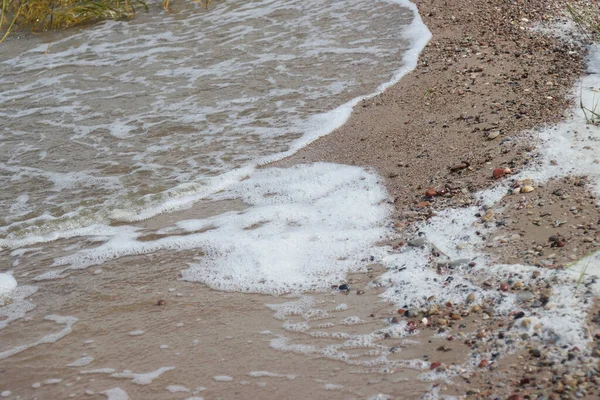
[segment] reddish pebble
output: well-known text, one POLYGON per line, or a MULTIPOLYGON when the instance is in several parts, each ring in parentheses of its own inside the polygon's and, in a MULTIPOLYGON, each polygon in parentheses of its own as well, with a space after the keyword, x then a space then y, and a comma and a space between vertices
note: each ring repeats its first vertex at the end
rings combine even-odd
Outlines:
POLYGON ((509 285, 505 283, 503 283, 500 285, 500 289, 505 292, 509 290, 509 285))
POLYGON ((398 309, 397 313, 401 315, 404 315, 406 311, 405 309, 401 308, 399 309, 398 309))
POLYGON ((426 190, 425 195, 425 196, 429 197, 433 197, 437 195, 437 190, 434 188, 430 188, 426 190))
POLYGON ((516 394, 514 394, 509 397, 508 396, 508 400, 522 400, 522 397, 516 394))
POLYGON ((448 336, 447 339, 449 341, 453 341, 454 339, 454 337, 452 336, 448 336))
POLYGON ((479 367, 482 368, 486 368, 484 367, 488 366, 488 360, 484 359, 479 363, 479 367))
POLYGON ((430 369, 432 370, 438 368, 440 365, 441 367, 441 362, 435 362, 431 363, 430 369))
POLYGON ((357 295, 363 295, 365 292, 362 290, 357 290, 357 295))
POLYGON ((522 378, 520 381, 520 385, 522 386, 527 385, 531 382, 531 379, 529 378, 522 378))
POLYGON ((158 305, 156 306, 162 306, 166 304, 166 301, 162 299, 161 299, 159 300, 158 300, 156 304, 158 305))
POLYGON ((498 179, 504 176, 508 173, 510 173, 510 169, 506 168, 497 168, 493 170, 493 177, 494 179, 498 179))

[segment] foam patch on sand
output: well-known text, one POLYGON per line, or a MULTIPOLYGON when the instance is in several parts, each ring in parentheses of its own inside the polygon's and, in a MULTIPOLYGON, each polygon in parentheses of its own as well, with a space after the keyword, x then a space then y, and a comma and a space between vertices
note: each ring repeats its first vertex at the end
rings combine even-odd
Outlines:
POLYGON ((118 378, 123 378, 132 379, 132 382, 139 385, 148 385, 156 379, 166 372, 176 369, 173 365, 168 367, 162 367, 154 371, 146 373, 133 373, 132 371, 126 370, 120 373, 115 373, 111 374, 111 377, 118 378))
POLYGON ((70 269, 80 269, 129 255, 147 254, 162 250, 176 251, 198 249, 204 252, 181 274, 184 280, 204 283, 215 289, 278 294, 287 292, 325 289, 344 280, 346 273, 364 267, 363 260, 382 255, 385 251, 374 247, 376 243, 391 234, 388 218, 390 211, 387 194, 375 175, 357 167, 319 163, 288 168, 272 168, 259 170, 230 188, 212 196, 213 201, 239 199, 251 207, 241 212, 230 212, 204 219, 180 221, 175 226, 158 231, 161 237, 155 240, 138 240, 142 233, 136 228, 125 226, 96 231, 96 235, 103 243, 93 248, 83 249, 55 260, 53 267, 62 267, 49 273, 54 277, 70 269))
POLYGON ((24 285, 26 286, 18 286, 9 294, 11 295, 4 298, 0 298, 0 323, 0 330, 6 327, 11 322, 24 317, 26 313, 34 309, 35 305, 25 299, 37 292, 38 288, 34 286, 24 285))

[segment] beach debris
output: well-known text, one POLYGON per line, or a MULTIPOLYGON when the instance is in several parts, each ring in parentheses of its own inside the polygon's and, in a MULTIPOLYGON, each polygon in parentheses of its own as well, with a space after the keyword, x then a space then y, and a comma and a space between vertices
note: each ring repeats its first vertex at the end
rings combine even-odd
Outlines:
POLYGON ((493 174, 492 174, 494 179, 498 179, 512 172, 510 168, 497 168, 493 170, 493 174))
POLYGON ((159 299, 156 304, 158 306, 162 306, 166 304, 166 301, 163 299, 159 299))
POLYGON ((365 294, 365 291, 358 289, 356 292, 357 295, 361 295, 365 294))

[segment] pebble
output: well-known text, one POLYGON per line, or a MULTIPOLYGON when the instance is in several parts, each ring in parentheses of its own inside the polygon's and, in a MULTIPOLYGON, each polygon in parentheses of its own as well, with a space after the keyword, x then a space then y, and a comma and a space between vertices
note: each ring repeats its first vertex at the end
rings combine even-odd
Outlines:
POLYGON ((496 130, 492 131, 490 131, 487 137, 488 140, 492 140, 498 138, 500 134, 500 131, 496 130))
POLYGON ((467 297, 466 301, 468 304, 472 303, 476 300, 476 296, 475 293, 470 293, 467 297))
POLYGON ((158 306, 162 306, 166 304, 166 301, 163 299, 159 299, 156 304, 158 306))
POLYGON ((517 295, 517 299, 520 301, 524 302, 531 301, 534 297, 533 293, 532 293, 529 291, 523 291, 517 295))
POLYGON ((427 239, 424 237, 420 237, 409 241, 408 242, 407 244, 412 247, 420 247, 426 244, 427 243, 427 239))

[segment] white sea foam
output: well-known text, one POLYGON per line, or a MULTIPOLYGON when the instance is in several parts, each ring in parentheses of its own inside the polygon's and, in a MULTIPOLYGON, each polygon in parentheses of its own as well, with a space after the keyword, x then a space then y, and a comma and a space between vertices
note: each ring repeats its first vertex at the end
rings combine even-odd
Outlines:
POLYGON ((101 235, 106 242, 91 249, 85 248, 55 260, 53 267, 62 267, 61 275, 67 270, 85 268, 128 255, 146 254, 162 250, 178 250, 200 249, 206 254, 181 273, 184 280, 204 282, 213 288, 278 294, 286 292, 327 288, 342 281, 348 271, 356 271, 365 265, 361 260, 382 255, 384 250, 373 249, 375 244, 391 234, 387 219, 390 211, 386 193, 375 175, 356 167, 320 163, 309 165, 300 165, 287 169, 274 168, 259 170, 230 188, 212 196, 212 200, 240 199, 251 207, 241 212, 231 212, 205 219, 180 221, 172 228, 189 234, 169 236, 150 241, 136 240, 141 234, 133 227, 122 226, 118 229, 97 227, 96 235, 101 235), (202 232, 207 225, 215 228, 202 232))
POLYGON ((3 317, 0 321, 0 330, 6 327, 11 322, 24 317, 26 313, 34 309, 35 305, 25 299, 37 292, 38 288, 34 286, 25 285, 23 286, 18 286, 10 293, 10 297, 7 299, 0 298, 0 317, 3 317))
POLYGON ((90 356, 84 356, 80 358, 67 365, 67 366, 72 367, 79 367, 86 366, 90 364, 94 361, 94 358, 90 356))
POLYGON ((15 278, 10 274, 6 273, 0 273, 0 296, 8 295, 10 293, 17 287, 17 282, 15 278))
POLYGON ((133 373, 132 371, 126 370, 120 373, 113 373, 110 375, 111 377, 132 379, 132 382, 139 385, 148 385, 156 379, 166 372, 174 370, 175 369, 174 365, 169 367, 162 367, 154 371, 146 373, 133 373))
POLYGON ((291 380, 295 379, 296 375, 274 373, 266 371, 253 371, 248 374, 248 375, 254 377, 264 377, 283 378, 287 378, 285 379, 291 380))
POLYGON ((113 388, 100 393, 107 397, 108 400, 128 400, 129 398, 128 394, 122 389, 117 387, 118 388, 113 388))
POLYGON ((46 335, 37 341, 29 344, 17 346, 13 348, 0 352, 0 360, 4 359, 33 347, 43 344, 54 343, 72 332, 72 327, 78 320, 74 317, 65 317, 53 315, 45 316, 45 320, 53 321, 57 323, 67 325, 60 332, 46 335))

